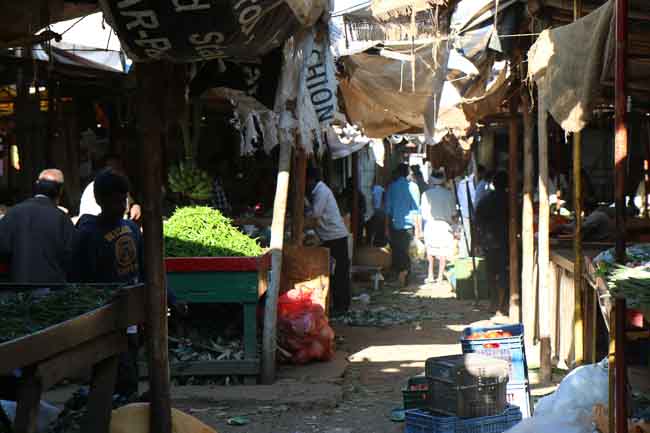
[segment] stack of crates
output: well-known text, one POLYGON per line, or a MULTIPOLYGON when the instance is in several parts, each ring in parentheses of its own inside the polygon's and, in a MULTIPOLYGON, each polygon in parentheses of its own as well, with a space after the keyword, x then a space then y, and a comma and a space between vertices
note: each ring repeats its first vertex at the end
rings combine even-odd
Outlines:
POLYGON ((425 409, 428 407, 429 399, 429 383, 424 373, 417 376, 414 376, 409 379, 406 385, 402 390, 404 409, 425 409))
POLYGON ((507 361, 509 365, 509 379, 507 387, 507 403, 521 407, 522 417, 527 418, 532 415, 532 405, 531 401, 524 341, 524 329, 522 324, 487 327, 469 327, 464 330, 461 340, 463 353, 467 354, 472 353, 507 361), (498 334, 505 334, 508 336, 502 336, 498 334), (478 337, 490 337, 488 338, 476 338, 478 337))

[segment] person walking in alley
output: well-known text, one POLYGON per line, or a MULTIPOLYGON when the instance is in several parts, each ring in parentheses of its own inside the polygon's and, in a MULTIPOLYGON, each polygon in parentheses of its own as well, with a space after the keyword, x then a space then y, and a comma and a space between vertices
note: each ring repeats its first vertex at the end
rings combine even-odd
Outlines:
POLYGON ((379 247, 383 247, 386 245, 387 241, 385 234, 385 225, 384 200, 385 189, 384 189, 377 180, 372 188, 372 196, 373 214, 367 224, 368 242, 370 246, 379 247))
POLYGON ((43 290, 36 292, 47 292, 47 283, 63 283, 67 281, 73 260, 74 253, 78 239, 78 235, 69 217, 57 207, 63 194, 64 174, 58 169, 47 169, 40 173, 34 187, 35 195, 10 209, 0 221, 0 254, 9 260, 11 281, 15 283, 44 283, 43 290))
POLYGON ((498 172, 493 181, 494 190, 490 191, 480 202, 476 210, 476 219, 482 247, 485 252, 485 256, 490 289, 491 308, 496 310, 497 315, 508 315, 508 309, 508 269, 509 233, 508 228, 509 202, 507 193, 508 175, 504 172, 498 172))
POLYGON ((434 274, 435 261, 438 260, 438 273, 437 282, 442 283, 447 259, 453 257, 455 240, 452 228, 456 213, 455 200, 452 192, 444 186, 444 177, 442 173, 433 172, 430 179, 431 187, 422 194, 421 207, 422 220, 424 227, 423 231, 428 263, 428 275, 424 283, 435 283, 434 274))
POLYGON ((305 227, 314 228, 324 246, 330 250, 330 256, 335 260, 333 280, 333 314, 345 313, 349 308, 351 299, 350 282, 350 262, 348 250, 348 240, 349 234, 342 217, 336 200, 332 191, 321 179, 320 171, 316 168, 310 166, 307 171, 306 182, 306 189, 310 204, 306 213, 309 219, 305 221, 305 227))
POLYGON ((409 168, 407 164, 400 164, 397 169, 396 178, 390 185, 386 194, 385 203, 386 225, 386 231, 390 239, 393 271, 397 276, 400 284, 403 288, 407 283, 411 268, 411 262, 409 254, 409 248, 414 236, 420 237, 419 203, 420 199, 419 189, 414 182, 408 180, 409 168))

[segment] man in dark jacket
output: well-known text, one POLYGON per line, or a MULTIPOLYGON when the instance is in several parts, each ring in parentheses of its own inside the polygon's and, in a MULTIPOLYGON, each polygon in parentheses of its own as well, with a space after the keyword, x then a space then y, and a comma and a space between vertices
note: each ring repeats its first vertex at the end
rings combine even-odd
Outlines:
POLYGON ((35 185, 35 196, 11 208, 0 222, 0 254, 9 260, 11 281, 17 283, 40 283, 45 289, 48 283, 62 283, 67 280, 78 237, 75 229, 69 217, 57 207, 62 195, 64 180, 61 170, 49 169, 41 173, 35 185))
POLYGON ((508 279, 509 237, 508 222, 509 208, 509 201, 507 193, 508 175, 504 172, 498 172, 493 179, 494 190, 490 191, 478 204, 476 211, 476 216, 479 233, 480 244, 484 251, 486 260, 487 274, 490 281, 490 295, 492 307, 496 309, 497 315, 508 315, 508 291, 509 283, 508 279))

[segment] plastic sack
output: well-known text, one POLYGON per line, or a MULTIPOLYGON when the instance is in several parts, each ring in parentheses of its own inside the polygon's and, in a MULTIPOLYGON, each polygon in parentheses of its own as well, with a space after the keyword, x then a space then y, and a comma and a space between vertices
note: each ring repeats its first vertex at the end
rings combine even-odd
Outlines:
POLYGON ((535 416, 550 416, 560 413, 566 418, 575 417, 580 413, 592 414, 593 405, 600 404, 608 405, 608 370, 607 359, 597 364, 586 365, 575 369, 563 379, 555 393, 541 399, 535 407, 535 416))
MULTIPOLYGON (((50 424, 57 420, 61 410, 54 406, 42 400, 41 399, 38 415, 36 431, 40 433, 46 433, 49 429, 50 424)), ((17 405, 15 401, 0 400, 0 405, 12 424, 15 422, 16 410, 17 405)))
POLYGON ((425 245, 421 240, 417 239, 413 239, 409 246, 409 256, 414 260, 424 260, 426 257, 426 249, 425 245))
POLYGON ((536 412, 533 417, 524 419, 512 428, 506 431, 509 433, 593 433, 592 418, 587 414, 582 412, 578 415, 574 417, 564 416, 561 412, 548 416, 539 416, 536 412))
POLYGON ((288 361, 297 364, 303 364, 313 361, 326 361, 332 359, 334 352, 334 332, 330 325, 323 309, 314 295, 314 291, 308 288, 303 287, 288 291, 280 296, 278 304, 278 316, 277 327, 280 347, 289 353, 288 361))

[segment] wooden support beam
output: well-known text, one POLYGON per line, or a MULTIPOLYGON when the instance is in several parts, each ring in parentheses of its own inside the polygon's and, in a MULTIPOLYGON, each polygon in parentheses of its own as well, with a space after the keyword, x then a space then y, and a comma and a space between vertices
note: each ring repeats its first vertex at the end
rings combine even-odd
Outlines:
POLYGON ((519 323, 521 319, 520 281, 519 230, 519 217, 516 211, 519 207, 519 158, 520 154, 519 149, 518 110, 519 100, 518 96, 513 96, 510 101, 510 111, 512 116, 509 122, 509 237, 509 291, 510 295, 509 304, 509 317, 514 323, 519 323))
POLYGON ((277 304, 279 293, 282 264, 285 218, 289 188, 291 157, 291 143, 281 141, 280 148, 279 163, 273 214, 273 221, 271 229, 271 240, 270 244, 272 265, 271 272, 271 278, 266 297, 263 332, 262 349, 262 370, 261 379, 263 384, 271 384, 275 379, 276 367, 277 335, 276 331, 277 317, 277 304))
MULTIPOLYGON (((584 336, 583 313, 582 307, 583 299, 582 295, 583 269, 582 234, 582 178, 581 171, 582 166, 581 162, 582 136, 580 131, 573 134, 573 164, 574 208, 576 217, 575 222, 574 245, 574 297, 575 301, 574 306, 574 360, 576 365, 582 365, 584 358, 584 336)), ((578 20, 582 12, 582 0, 574 0, 574 20, 578 20)))
POLYGON ((143 148, 143 154, 147 156, 144 160, 142 170, 144 182, 143 187, 143 208, 145 267, 147 284, 146 307, 148 315, 147 326, 147 346, 150 376, 151 415, 150 422, 150 430, 161 433, 171 433, 170 379, 168 353, 167 316, 167 296, 165 282, 165 270, 163 260, 163 237, 161 203, 162 203, 161 190, 162 150, 161 139, 163 132, 163 102, 161 96, 162 89, 166 89, 167 83, 165 78, 168 67, 164 63, 137 64, 136 74, 139 97, 138 119, 143 148))
POLYGON ((119 355, 115 355, 96 364, 93 368, 93 374, 87 407, 87 412, 82 421, 83 426, 82 431, 88 432, 109 433, 113 396, 117 376, 119 355))
POLYGON ((531 108, 530 97, 524 91, 522 96, 523 132, 523 192, 522 215, 522 272, 521 276, 522 292, 522 321, 524 325, 526 344, 532 344, 534 340, 537 296, 537 283, 534 278, 535 260, 535 245, 533 199, 534 193, 533 183, 534 173, 533 136, 534 132, 533 115, 531 108))
POLYGON ((43 390, 42 384, 39 377, 34 374, 34 368, 27 368, 23 373, 23 377, 19 385, 17 393, 17 400, 16 415, 14 425, 14 433, 37 433, 37 423, 40 407, 40 401, 43 390))
POLYGON ((295 152, 293 168, 294 169, 293 182, 293 201, 292 216, 291 220, 292 224, 292 243, 298 246, 302 245, 304 236, 304 207, 306 183, 307 156, 305 151, 302 147, 298 147, 295 152))
POLYGON ((539 188, 538 258, 539 294, 539 326, 541 350, 540 349, 541 383, 550 383, 552 378, 551 359, 551 294, 549 290, 549 273, 550 247, 549 232, 550 220, 548 165, 548 144, 547 111, 545 98, 539 98, 538 119, 538 133, 539 188))
POLYGON ((360 186, 359 173, 359 163, 358 152, 354 152, 352 155, 352 199, 351 220, 352 236, 354 249, 357 249, 357 242, 360 232, 364 229, 359 224, 360 217, 359 200, 359 190, 360 186))
POLYGON ((616 387, 615 372, 617 361, 616 356, 616 346, 617 344, 615 336, 616 322, 617 313, 615 304, 612 308, 609 319, 609 339, 608 362, 608 397, 609 433, 614 433, 616 430, 615 414, 616 410, 615 403, 615 395, 616 387))
POLYGON ((627 375, 625 353, 625 347, 626 333, 625 333, 627 314, 626 313, 626 300, 623 298, 617 298, 615 302, 616 315, 615 322, 615 330, 612 331, 615 333, 615 357, 616 361, 615 368, 615 401, 616 406, 615 411, 616 433, 628 433, 627 394, 627 375))
POLYGON ((628 6, 627 0, 616 0, 616 8, 615 12, 616 20, 615 76, 615 179, 616 230, 616 258, 619 263, 623 263, 626 255, 625 202, 626 163, 628 154, 628 136, 626 118, 626 106, 627 102, 626 83, 627 41, 628 37, 627 30, 628 6))

